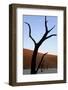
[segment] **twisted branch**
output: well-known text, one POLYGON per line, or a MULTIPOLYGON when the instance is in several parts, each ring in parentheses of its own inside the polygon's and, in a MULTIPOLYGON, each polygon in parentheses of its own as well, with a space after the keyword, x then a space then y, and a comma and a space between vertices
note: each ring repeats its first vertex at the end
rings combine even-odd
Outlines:
POLYGON ((24 23, 28 25, 29 29, 29 37, 31 38, 34 43, 35 45, 36 43, 36 41, 34 39, 31 35, 31 27, 29 23, 25 22, 24 23))

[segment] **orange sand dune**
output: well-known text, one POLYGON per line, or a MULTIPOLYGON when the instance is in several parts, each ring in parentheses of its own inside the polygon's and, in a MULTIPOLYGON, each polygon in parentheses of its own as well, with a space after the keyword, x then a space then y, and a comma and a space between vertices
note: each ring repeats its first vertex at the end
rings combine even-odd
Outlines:
MULTIPOLYGON (((42 68, 57 68, 57 57, 58 56, 54 55, 47 54, 44 58, 41 65, 42 68)), ((30 69, 31 67, 31 60, 33 52, 32 50, 27 49, 23 49, 23 68, 26 69, 30 69)), ((36 67, 37 67, 40 61, 43 54, 44 53, 38 53, 37 56, 36 63, 36 67)))

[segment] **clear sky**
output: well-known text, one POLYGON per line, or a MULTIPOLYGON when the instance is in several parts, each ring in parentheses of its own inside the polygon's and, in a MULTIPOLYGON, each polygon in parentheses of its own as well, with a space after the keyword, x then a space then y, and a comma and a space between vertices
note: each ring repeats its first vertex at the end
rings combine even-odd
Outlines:
MULTIPOLYGON (((24 30, 23 28, 24 31, 23 32, 24 36, 23 34, 24 38, 23 37, 24 41, 23 39, 24 47, 22 48, 31 49, 29 50, 34 50, 34 43, 29 36, 29 29, 28 25, 24 23, 24 22, 28 22, 31 26, 31 34, 32 36, 35 40, 37 42, 41 39, 45 31, 45 16, 37 16, 33 15, 35 16, 28 15, 24 15, 23 18, 24 19, 23 22, 24 27, 23 26, 24 30)), ((41 46, 40 46, 38 51, 44 53, 49 52, 47 53, 53 54, 57 54, 57 36, 54 36, 44 41, 41 46)), ((57 34, 57 16, 47 16, 47 22, 48 20, 47 26, 48 24, 48 29, 51 29, 55 24, 55 28, 47 35, 56 34, 57 34)))

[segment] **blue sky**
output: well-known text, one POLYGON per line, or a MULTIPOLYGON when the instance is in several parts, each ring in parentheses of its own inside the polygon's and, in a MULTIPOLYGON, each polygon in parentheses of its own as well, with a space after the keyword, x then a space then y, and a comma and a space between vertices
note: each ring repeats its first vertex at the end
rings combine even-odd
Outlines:
MULTIPOLYGON (((23 21, 24 27, 22 28, 24 28, 23 31, 24 29, 23 34, 24 34, 23 37, 24 40, 23 41, 24 47, 22 48, 26 48, 29 49, 34 50, 34 44, 30 37, 29 36, 29 30, 28 25, 24 23, 24 22, 28 22, 31 26, 31 34, 32 36, 35 40, 37 42, 41 39, 45 31, 45 22, 44 24, 45 20, 45 16, 37 16, 33 15, 35 16, 31 15, 33 16, 29 15, 24 15, 23 17, 23 21)), ((38 51, 43 53, 47 52, 53 54, 57 54, 57 36, 54 36, 44 41, 42 45, 40 46, 38 51)), ((47 22, 48 20, 47 26, 48 24, 48 29, 51 29, 55 24, 55 28, 47 35, 56 34, 57 34, 57 17, 55 16, 47 16, 47 22)))

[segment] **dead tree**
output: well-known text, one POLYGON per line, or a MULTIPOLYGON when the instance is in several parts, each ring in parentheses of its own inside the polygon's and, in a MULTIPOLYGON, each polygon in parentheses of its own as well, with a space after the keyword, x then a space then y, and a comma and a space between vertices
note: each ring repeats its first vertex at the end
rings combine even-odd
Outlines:
MULTIPOLYGON (((29 29, 29 36, 32 40, 33 41, 35 46, 34 49, 31 62, 31 74, 36 74, 38 72, 39 68, 40 64, 41 66, 41 60, 40 62, 37 69, 36 68, 36 60, 39 47, 41 46, 44 41, 52 37, 52 36, 56 36, 56 34, 54 34, 48 35, 50 31, 51 32, 55 27, 55 24, 49 31, 48 29, 48 25, 47 24, 48 22, 45 15, 45 32, 43 36, 38 43, 37 43, 31 35, 31 27, 29 23, 27 22, 23 22, 28 25, 29 29)), ((44 55, 46 55, 45 53, 44 55)), ((42 57, 43 57, 43 56, 42 55, 42 57)), ((42 60, 43 60, 43 59, 42 58, 42 60)))

